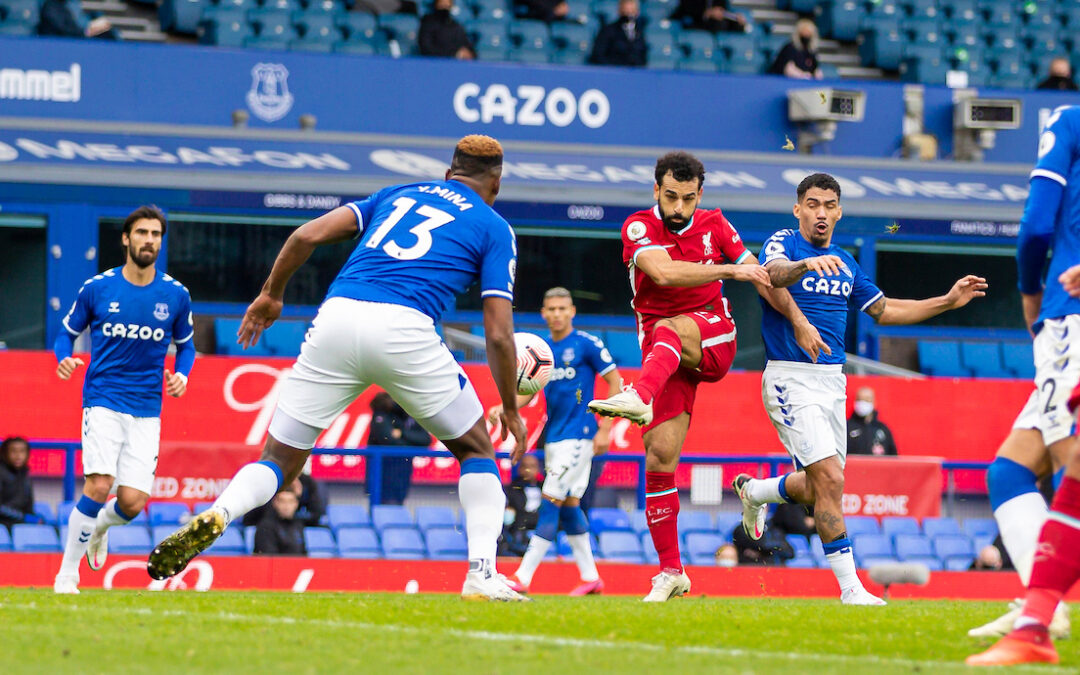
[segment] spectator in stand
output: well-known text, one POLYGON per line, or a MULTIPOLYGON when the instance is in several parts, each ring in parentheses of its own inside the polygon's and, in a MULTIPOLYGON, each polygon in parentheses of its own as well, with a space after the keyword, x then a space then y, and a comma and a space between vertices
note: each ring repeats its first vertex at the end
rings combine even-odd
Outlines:
MULTIPOLYGON (((327 501, 323 490, 310 474, 310 461, 291 488, 300 500, 295 518, 303 523, 303 527, 318 526, 321 519, 326 513, 327 501)), ((270 503, 250 511, 245 515, 242 522, 245 527, 257 525, 270 508, 270 503)))
POLYGON ((279 555, 307 555, 303 537, 304 525, 303 521, 296 517, 300 503, 298 494, 295 490, 299 485, 295 481, 293 486, 276 494, 269 504, 270 508, 265 511, 255 530, 254 554, 279 555))
MULTIPOLYGON (((385 392, 378 392, 371 401, 372 419, 367 445, 428 448, 431 443, 432 436, 413 419, 385 392)), ((382 457, 382 489, 381 504, 403 504, 411 484, 413 456, 382 457)))
POLYGON ((1078 91, 1078 86, 1073 78, 1072 69, 1069 59, 1062 57, 1056 57, 1050 62, 1049 71, 1049 76, 1039 84, 1036 89, 1043 90, 1078 91))
POLYGON ((769 527, 778 529, 783 536, 794 534, 808 537, 816 533, 816 526, 812 511, 812 506, 785 503, 777 505, 769 527))
POLYGON ((999 571, 1003 569, 1003 557, 1001 552, 995 545, 991 544, 983 547, 979 552, 969 569, 974 570, 980 570, 999 571))
POLYGON ((517 0, 519 12, 523 12, 522 18, 537 19, 549 22, 565 20, 569 12, 569 6, 565 0, 517 0))
POLYGON ((743 15, 730 11, 729 0, 680 0, 679 5, 669 18, 683 27, 688 28, 706 30, 712 32, 746 32, 748 23, 743 15))
POLYGON ((94 17, 83 11, 76 0, 45 0, 41 6, 38 30, 39 35, 48 36, 99 38, 109 40, 119 40, 120 36, 105 16, 94 17))
POLYGON ((735 528, 732 534, 732 540, 738 556, 739 564, 779 565, 795 556, 794 550, 785 538, 785 534, 779 529, 773 529, 767 528, 764 536, 759 540, 753 540, 747 534, 744 528, 740 522, 735 528))
POLYGON ((26 438, 12 436, 4 440, 0 446, 0 522, 10 529, 12 525, 22 523, 39 523, 43 520, 34 511, 34 503, 33 488, 29 472, 28 462, 30 447, 26 438))
POLYGON ((738 565, 739 561, 738 552, 734 544, 729 543, 725 543, 718 548, 715 554, 716 565, 720 567, 734 567, 738 565))
POLYGON ((538 478, 540 468, 539 459, 532 453, 522 456, 517 468, 517 476, 505 489, 507 500, 505 511, 503 538, 500 542, 500 554, 522 556, 528 547, 529 533, 536 529, 538 518, 538 512, 542 499, 542 485, 538 478))
POLYGON ((432 11, 425 15, 421 20, 418 37, 419 53, 424 56, 428 56, 469 60, 476 59, 475 50, 464 28, 451 14, 455 0, 435 0, 432 11))
POLYGON ((863 386, 857 392, 852 414, 847 421, 847 454, 874 455, 878 456, 889 455, 894 456, 898 454, 892 433, 888 427, 878 419, 875 403, 875 395, 873 389, 863 386))
POLYGON ((618 6, 618 18, 600 29, 596 37, 589 62, 598 65, 644 66, 647 60, 647 48, 643 33, 644 23, 640 16, 639 0, 620 0, 618 6))
POLYGON ((769 73, 799 79, 822 79, 823 75, 820 69, 817 56, 818 34, 816 26, 812 20, 803 17, 796 24, 796 32, 791 41, 781 49, 769 70, 769 73))

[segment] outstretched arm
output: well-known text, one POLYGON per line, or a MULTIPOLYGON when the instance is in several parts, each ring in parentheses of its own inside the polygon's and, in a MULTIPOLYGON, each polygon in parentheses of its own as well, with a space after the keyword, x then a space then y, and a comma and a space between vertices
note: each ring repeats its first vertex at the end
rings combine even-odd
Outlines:
POLYGON ((282 299, 286 285, 293 274, 303 265, 318 246, 346 241, 355 236, 357 231, 357 215, 348 207, 339 207, 297 228, 290 236, 280 251, 260 294, 247 309, 238 332, 238 343, 246 348, 257 343, 262 332, 271 326, 280 315, 283 303, 282 299))
POLYGON ((918 323, 949 310, 957 309, 966 305, 974 298, 985 296, 988 285, 985 278, 969 275, 958 280, 947 294, 922 300, 899 299, 882 297, 865 310, 877 323, 883 325, 906 325, 918 323))
POLYGON ((664 287, 693 287, 720 280, 730 280, 746 281, 770 287, 769 276, 758 264, 751 265, 737 264, 708 265, 684 261, 673 260, 667 252, 659 247, 640 251, 635 260, 635 265, 643 271, 658 285, 664 287))
POLYGON ((767 262, 766 268, 773 286, 777 288, 785 288, 793 284, 809 271, 816 272, 824 276, 836 275, 840 273, 841 259, 836 255, 823 255, 795 261, 777 259, 767 262))

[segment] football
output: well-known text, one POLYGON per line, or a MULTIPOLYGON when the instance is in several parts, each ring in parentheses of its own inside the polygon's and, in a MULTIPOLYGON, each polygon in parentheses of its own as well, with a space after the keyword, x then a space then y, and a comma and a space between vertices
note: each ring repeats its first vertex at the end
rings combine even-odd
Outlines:
POLYGON ((539 392, 548 382, 552 373, 554 362, 553 354, 548 344, 539 336, 528 333, 514 333, 517 356, 517 391, 523 395, 530 395, 539 392))

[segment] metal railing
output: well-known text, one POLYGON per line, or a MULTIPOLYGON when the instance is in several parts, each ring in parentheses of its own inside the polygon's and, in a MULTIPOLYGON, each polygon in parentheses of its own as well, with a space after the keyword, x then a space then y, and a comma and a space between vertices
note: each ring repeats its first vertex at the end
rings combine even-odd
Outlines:
MULTIPOLYGON (((426 448, 393 446, 369 446, 357 448, 314 448, 313 455, 361 456, 365 458, 366 472, 364 483, 368 493, 370 505, 380 504, 382 496, 382 461, 384 457, 411 457, 446 458, 450 456, 447 451, 437 451, 426 448)), ((720 465, 729 464, 756 464, 758 478, 777 476, 792 462, 787 455, 689 455, 682 458, 683 463, 720 465)), ((63 490, 64 500, 73 500, 76 494, 75 451, 82 446, 79 441, 31 440, 32 448, 49 449, 61 449, 65 451, 65 465, 63 477, 63 490)), ((946 472, 946 484, 944 494, 946 498, 947 512, 951 512, 955 503, 956 493, 955 471, 985 471, 989 466, 989 462, 955 461, 944 461, 941 468, 946 472)), ((644 455, 609 453, 593 460, 635 464, 637 475, 636 502, 639 509, 645 509, 646 464, 644 455)), ((509 459, 509 452, 497 452, 496 456, 501 459, 509 459)), ((543 453, 539 450, 535 452, 542 461, 543 453)))

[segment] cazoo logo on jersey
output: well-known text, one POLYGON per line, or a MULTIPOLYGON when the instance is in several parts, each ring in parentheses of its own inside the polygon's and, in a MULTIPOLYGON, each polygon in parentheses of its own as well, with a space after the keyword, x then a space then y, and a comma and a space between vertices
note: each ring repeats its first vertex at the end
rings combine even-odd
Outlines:
POLYGON ((589 89, 578 95, 563 87, 551 89, 536 85, 521 85, 512 90, 510 86, 497 82, 484 87, 474 82, 465 82, 457 88, 453 97, 454 113, 464 122, 490 124, 497 120, 510 125, 567 127, 577 119, 585 126, 592 129, 603 127, 609 119, 611 110, 610 101, 604 93, 597 89, 589 89))

